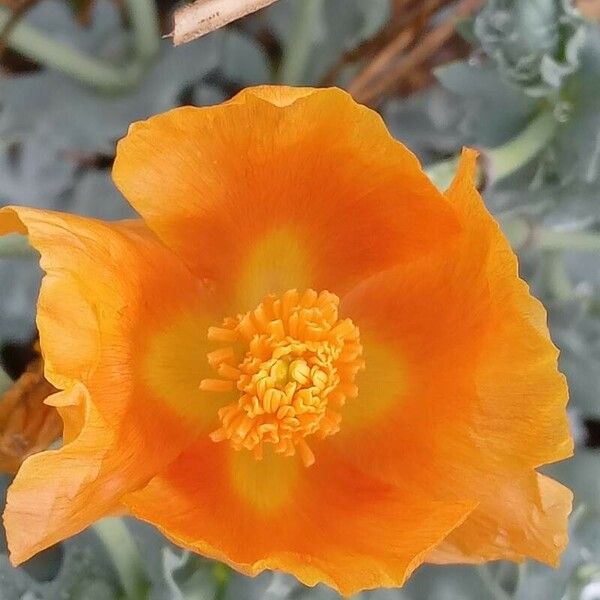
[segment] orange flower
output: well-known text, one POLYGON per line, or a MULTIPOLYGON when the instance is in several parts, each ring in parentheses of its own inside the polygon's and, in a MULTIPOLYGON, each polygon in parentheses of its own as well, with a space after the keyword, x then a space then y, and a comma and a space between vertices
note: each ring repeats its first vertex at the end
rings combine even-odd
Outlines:
POLYGON ((5 208, 0 215, 0 232, 27 232, 46 272, 39 298, 38 321, 48 380, 61 390, 48 400, 64 417, 64 447, 27 458, 9 491, 5 520, 12 560, 16 564, 111 512, 122 508, 155 525, 177 543, 252 575, 271 568, 287 571, 309 585, 322 581, 346 594, 380 586, 400 586, 421 562, 479 562, 502 557, 518 561, 530 557, 555 565, 565 544, 571 492, 535 471, 539 466, 568 457, 573 451, 565 414, 567 391, 546 326, 544 309, 518 277, 516 258, 473 187, 475 152, 465 151, 455 180, 445 196, 437 191, 408 150, 390 137, 379 116, 339 90, 260 87, 246 90, 224 105, 207 108, 182 107, 133 125, 118 147, 113 179, 141 217, 142 221, 111 223, 26 208, 5 208))

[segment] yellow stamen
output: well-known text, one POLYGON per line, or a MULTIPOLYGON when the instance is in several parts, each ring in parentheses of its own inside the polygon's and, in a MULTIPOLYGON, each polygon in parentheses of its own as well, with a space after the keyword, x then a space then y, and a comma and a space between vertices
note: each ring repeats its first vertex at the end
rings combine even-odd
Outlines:
POLYGON ((238 335, 237 331, 231 329, 225 328, 213 327, 209 327, 208 332, 208 338, 210 341, 227 342, 233 342, 238 339, 238 335))
POLYGON ((214 392, 229 391, 233 389, 233 382, 224 380, 214 379, 205 379, 201 381, 199 388, 201 391, 214 392))
POLYGON ((220 376, 230 380, 237 381, 242 373, 238 369, 224 362, 218 365, 217 371, 220 376))
POLYGON ((209 363, 213 368, 217 368, 221 363, 233 361, 234 357, 234 352, 232 347, 226 347, 214 351, 207 354, 207 358, 209 363))
POLYGON ((319 293, 310 289, 301 294, 291 289, 280 296, 269 295, 252 311, 224 321, 222 327, 209 327, 208 340, 229 344, 237 341, 244 346, 241 356, 237 357, 233 347, 228 345, 207 354, 209 363, 223 379, 204 379, 199 388, 205 391, 229 391, 237 387, 241 395, 237 401, 220 409, 218 414, 222 425, 209 436, 216 442, 228 440, 235 450, 248 449, 258 461, 263 457, 265 444, 271 444, 273 453, 291 457, 297 453, 305 466, 313 465, 315 457, 306 440, 311 434, 321 439, 339 432, 341 416, 336 410, 343 406, 347 399, 356 397, 355 376, 364 366, 358 329, 350 319, 338 319, 339 297, 327 291, 319 293))

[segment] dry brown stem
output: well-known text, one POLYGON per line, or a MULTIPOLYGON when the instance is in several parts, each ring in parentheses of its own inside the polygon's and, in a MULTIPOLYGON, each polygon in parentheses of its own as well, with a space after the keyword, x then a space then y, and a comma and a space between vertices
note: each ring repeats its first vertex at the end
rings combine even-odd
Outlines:
POLYGON ((349 86, 349 90, 358 101, 365 103, 373 103, 391 90, 400 81, 410 76, 447 43, 451 40, 455 33, 455 24, 457 19, 466 17, 480 7, 482 0, 463 0, 457 4, 451 17, 440 24, 434 29, 422 35, 428 18, 444 5, 448 4, 448 0, 428 0, 420 3, 408 15, 403 28, 359 74, 349 86))
POLYGON ((350 86, 349 91, 354 94, 360 94, 364 88, 368 86, 371 80, 375 80, 388 69, 390 64, 405 50, 411 45, 420 33, 419 29, 423 26, 429 16, 444 4, 448 0, 427 0, 420 5, 405 13, 399 20, 399 30, 396 35, 355 78, 350 86))
POLYGON ((197 0, 193 4, 187 5, 177 10, 174 15, 174 29, 172 35, 175 46, 194 40, 199 37, 224 26, 233 21, 273 4, 276 0, 197 0))

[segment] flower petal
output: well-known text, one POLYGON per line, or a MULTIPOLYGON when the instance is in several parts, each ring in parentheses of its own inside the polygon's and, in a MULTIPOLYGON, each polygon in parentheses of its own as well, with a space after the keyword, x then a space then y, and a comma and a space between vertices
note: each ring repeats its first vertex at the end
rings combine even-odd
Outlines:
MULTIPOLYGON (((383 452, 388 441, 390 461, 399 456, 397 444, 415 450, 425 444, 443 452, 451 462, 462 455, 466 463, 487 455, 497 470, 530 469, 568 457, 573 450, 565 408, 567 393, 564 377, 557 369, 557 350, 550 340, 543 307, 530 295, 525 283, 518 278, 516 259, 495 223, 485 209, 472 183, 470 159, 467 154, 449 196, 460 211, 464 234, 442 254, 434 254, 376 275, 354 289, 342 299, 341 310, 359 326, 365 349, 363 354, 368 369, 358 377, 359 396, 352 403, 370 405, 372 393, 396 386, 396 402, 390 401, 375 426, 383 428, 377 439, 378 453, 383 452), (380 385, 375 387, 369 364, 381 365, 383 351, 388 364, 387 374, 379 374, 380 385)), ((337 438, 349 447, 363 450, 362 443, 343 442, 344 424, 337 438)), ((363 437, 370 437, 374 423, 370 419, 364 426, 363 437)), ((347 411, 358 410, 349 404, 347 411)))
POLYGON ((246 88, 239 92, 232 100, 232 102, 245 102, 248 96, 253 96, 261 99, 275 106, 283 107, 291 105, 297 100, 313 94, 317 91, 315 88, 305 87, 277 86, 263 85, 246 88))
POLYGON ((490 447, 501 456, 522 452, 523 462, 529 466, 536 467, 572 456, 573 444, 565 408, 568 398, 568 391, 564 375, 557 370, 558 351, 552 342, 548 331, 546 311, 540 302, 530 294, 527 284, 518 275, 518 263, 508 241, 486 209, 474 185, 477 153, 471 150, 465 150, 455 179, 446 196, 459 211, 466 231, 486 231, 490 241, 490 248, 484 271, 489 291, 490 312, 489 333, 484 339, 475 378, 476 390, 484 418, 477 422, 480 436, 492 438, 490 447))
POLYGON ((116 435, 108 426, 89 397, 88 391, 81 383, 66 391, 55 394, 50 401, 61 405, 60 411, 65 421, 65 446, 58 450, 42 452, 31 456, 23 463, 8 491, 4 517, 11 562, 16 566, 38 552, 80 531, 97 519, 116 509, 118 495, 128 488, 131 481, 140 483, 138 465, 130 460, 123 460, 123 452, 118 452, 116 435))
MULTIPOLYGON (((361 468, 370 468, 387 480, 409 482, 416 488, 440 498, 471 498, 483 503, 494 497, 510 501, 511 481, 533 476, 535 467, 569 457, 573 450, 565 408, 567 393, 564 377, 557 370, 557 351, 549 338, 543 306, 529 294, 526 284, 518 278, 516 257, 483 205, 473 183, 474 155, 467 153, 448 195, 460 217, 463 232, 443 253, 433 254, 375 275, 354 289, 341 300, 342 313, 352 318, 361 331, 366 369, 357 379, 359 396, 348 403, 342 416, 341 431, 330 442, 361 468)), ((544 523, 531 521, 529 535, 534 541, 544 535, 544 523)), ((545 548, 527 548, 529 555, 548 556, 545 548)))
POLYGON ((314 90, 264 87, 248 89, 228 103, 206 108, 183 107, 132 125, 127 136, 119 142, 113 177, 127 199, 165 243, 180 255, 195 273, 230 287, 236 310, 251 310, 267 293, 296 288, 330 289, 338 294, 365 277, 410 257, 437 249, 457 232, 457 223, 448 203, 423 173, 415 156, 390 136, 378 114, 355 103, 348 94, 337 89, 314 90))
POLYGON ((568 540, 567 525, 572 506, 572 492, 557 482, 543 475, 531 474, 521 480, 507 482, 501 493, 492 494, 480 504, 464 523, 452 532, 427 558, 427 562, 442 564, 455 563, 478 563, 496 559, 525 560, 528 556, 557 568, 560 555, 565 548, 568 540))
POLYGON ((0 234, 12 231, 28 233, 31 244, 42 253, 41 266, 46 272, 40 291, 37 321, 47 380, 63 392, 49 401, 61 405, 65 446, 58 451, 44 452, 25 461, 9 492, 5 518, 13 562, 21 562, 39 550, 78 531, 113 508, 121 494, 142 485, 167 464, 201 431, 210 431, 216 424, 215 412, 225 401, 222 396, 213 398, 198 391, 199 382, 211 372, 205 360, 207 326, 214 321, 206 291, 172 253, 165 248, 149 230, 136 221, 111 224, 69 215, 16 207, 0 210, 0 234))
POLYGON ((465 519, 475 506, 470 502, 439 503, 378 481, 342 463, 322 455, 317 463, 308 469, 295 460, 271 455, 258 462, 247 452, 238 452, 203 439, 177 459, 164 474, 153 479, 146 488, 125 497, 123 502, 137 517, 155 524, 177 544, 228 563, 246 574, 255 575, 266 569, 279 569, 293 574, 309 586, 323 581, 346 596, 368 588, 399 586, 422 561, 429 548, 465 519))

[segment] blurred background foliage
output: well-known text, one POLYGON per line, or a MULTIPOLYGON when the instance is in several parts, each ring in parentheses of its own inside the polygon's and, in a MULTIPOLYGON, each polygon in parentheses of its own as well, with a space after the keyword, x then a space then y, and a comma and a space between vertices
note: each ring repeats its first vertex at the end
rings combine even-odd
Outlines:
MULTIPOLYGON (((0 0, 0 202, 48 207, 112 220, 132 214, 110 180, 116 140, 123 136, 131 122, 181 104, 205 105, 220 102, 247 85, 270 82, 344 86, 359 100, 379 110, 393 133, 417 153, 440 188, 448 185, 462 145, 477 147, 482 153, 481 187, 488 207, 497 216, 520 257, 522 273, 548 308, 552 336, 561 350, 561 365, 571 384, 570 416, 578 450, 574 458, 546 470, 575 490, 576 508, 571 520, 571 542, 557 571, 532 562, 519 566, 501 563, 480 567, 422 567, 402 590, 382 590, 358 595, 363 600, 600 600, 600 157, 600 0, 391 0, 285 0, 185 46, 174 48, 161 35, 170 32, 171 0, 27 0, 0 0)), ((267 573, 251 580, 218 565, 175 548, 147 525, 116 518, 103 521, 82 534, 41 554, 19 569, 11 568, 0 545, 0 600, 171 600, 334 600, 337 596, 326 588, 307 589, 285 575, 267 573)), ((50 416, 27 426, 48 391, 35 358, 34 306, 40 277, 38 265, 18 238, 0 241, 0 355, 4 368, 0 382, 4 390, 30 366, 25 377, 0 403, 0 457, 6 466, 17 462, 57 425, 50 416)), ((10 479, 3 477, 3 494, 10 479)))

